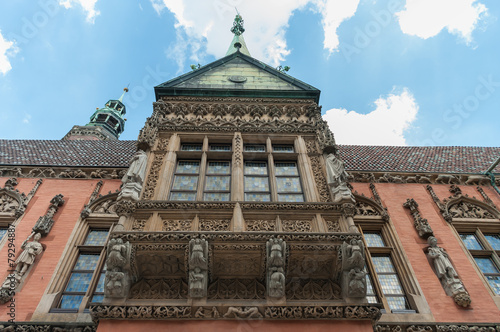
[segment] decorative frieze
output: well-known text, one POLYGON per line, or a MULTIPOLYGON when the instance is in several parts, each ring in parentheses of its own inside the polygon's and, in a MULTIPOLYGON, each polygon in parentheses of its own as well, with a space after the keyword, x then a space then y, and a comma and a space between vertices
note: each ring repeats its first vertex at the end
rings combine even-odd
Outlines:
POLYGON ((43 323, 18 322, 14 323, 0 323, 0 331, 7 332, 73 332, 96 332, 97 326, 92 324, 86 323, 69 323, 51 322, 43 323))
POLYGON ((132 299, 146 299, 150 300, 173 299, 186 299, 188 295, 188 285, 183 279, 147 279, 143 278, 131 287, 129 298, 132 299))
POLYGON ((283 219, 282 222, 283 231, 288 232, 310 232, 312 231, 311 220, 305 220, 283 219))
POLYGON ((341 287, 332 280, 326 279, 305 279, 293 278, 286 284, 286 299, 289 300, 317 301, 322 300, 342 300, 341 287))
POLYGON ((37 167, 24 166, 20 167, 0 167, 0 176, 9 176, 25 178, 55 178, 88 179, 121 179, 126 172, 126 169, 122 168, 104 168, 106 169, 98 168, 73 168, 37 167))
POLYGON ((500 331, 500 324, 472 324, 462 323, 450 324, 434 323, 430 322, 421 325, 413 324, 406 324, 402 323, 394 324, 378 324, 374 326, 374 331, 377 332, 446 332, 496 332, 500 331))
POLYGON ((162 230, 165 231, 187 231, 191 230, 191 225, 192 221, 190 220, 174 220, 168 219, 170 220, 162 220, 162 230))
POLYGON ((274 220, 264 220, 258 219, 260 220, 246 220, 246 230, 249 231, 276 231, 276 221, 274 220))
POLYGON ((200 227, 200 231, 229 231, 231 219, 200 219, 199 222, 200 227))
MULTIPOLYGON (((330 202, 331 200, 330 192, 324 172, 322 165, 321 166, 320 156, 311 156, 310 158, 313 175, 316 185, 320 198, 320 202, 330 202)), ((310 142, 316 143, 313 141, 305 141, 310 142)))
POLYGON ((417 173, 409 175, 406 173, 401 173, 393 172, 389 173, 349 171, 349 182, 372 183, 410 183, 433 184, 445 184, 478 185, 485 186, 489 184, 490 180, 488 177, 480 175, 463 175, 431 173, 417 173))
POLYGON ((228 300, 230 299, 235 300, 250 300, 265 299, 266 289, 265 285, 261 282, 255 279, 217 279, 208 286, 208 299, 223 299, 228 300))

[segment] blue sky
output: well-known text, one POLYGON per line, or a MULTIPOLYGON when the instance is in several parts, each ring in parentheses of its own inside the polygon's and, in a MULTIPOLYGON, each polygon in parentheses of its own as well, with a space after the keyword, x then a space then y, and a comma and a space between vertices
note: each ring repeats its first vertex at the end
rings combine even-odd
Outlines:
POLYGON ((19 0, 0 2, 0 139, 60 139, 75 125, 85 125, 97 106, 102 107, 108 99, 119 98, 124 87, 130 84, 130 91, 123 100, 128 108, 126 127, 121 139, 135 139, 147 116, 152 113, 154 86, 188 71, 190 64, 206 64, 224 56, 232 38, 230 30, 236 6, 245 20, 245 39, 252 56, 273 66, 286 65, 291 67, 289 74, 320 89, 324 116, 340 144, 498 146, 500 141, 500 22, 500 2, 492 0, 252 0, 130 0, 19 0))

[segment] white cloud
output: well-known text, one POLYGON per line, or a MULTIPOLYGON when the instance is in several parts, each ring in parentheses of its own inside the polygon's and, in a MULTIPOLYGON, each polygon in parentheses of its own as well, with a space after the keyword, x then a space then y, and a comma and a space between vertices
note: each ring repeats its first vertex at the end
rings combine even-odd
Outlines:
POLYGON ((9 41, 5 39, 4 38, 0 30, 0 72, 4 75, 9 71, 12 69, 9 58, 10 57, 17 53, 18 49, 13 41, 9 41))
POLYGON ((187 52, 191 51, 182 45, 193 42, 205 48, 207 53, 213 55, 217 58, 224 56, 232 39, 230 30, 237 8, 245 20, 245 28, 248 32, 243 35, 252 56, 274 65, 279 65, 289 53, 285 37, 288 22, 294 11, 304 9, 307 4, 312 5, 308 8, 315 9, 323 17, 322 22, 325 34, 324 47, 331 52, 335 51, 339 43, 336 30, 342 22, 355 14, 359 0, 279 0, 274 1, 262 0, 245 1, 241 0, 221 0, 207 1, 185 0, 150 0, 153 7, 159 15, 165 8, 173 13, 176 19, 176 28, 182 31, 183 38, 177 38, 177 43, 181 44, 177 49, 183 49, 187 52))
POLYGON ((30 114, 25 114, 24 118, 23 118, 22 122, 26 124, 29 124, 32 117, 30 114))
POLYGON ((68 9, 72 7, 76 4, 81 6, 86 13, 87 15, 86 20, 90 23, 94 23, 95 19, 96 16, 100 15, 100 12, 95 9, 95 6, 98 0, 59 0, 59 4, 65 8, 68 9))
POLYGON ((412 93, 405 87, 399 94, 394 92, 385 97, 379 97, 374 103, 376 107, 373 111, 367 114, 362 114, 344 109, 332 109, 327 111, 323 117, 328 123, 335 136, 336 142, 340 144, 365 145, 406 145, 404 133, 410 126, 415 119, 419 108, 412 93))
POLYGON ((449 33, 457 35, 464 40, 468 45, 472 40, 472 33, 477 26, 478 22, 487 14, 487 9, 485 5, 476 0, 407 0, 405 9, 396 14, 399 20, 400 26, 404 34, 414 35, 424 39, 436 36, 442 30, 446 28, 449 33))

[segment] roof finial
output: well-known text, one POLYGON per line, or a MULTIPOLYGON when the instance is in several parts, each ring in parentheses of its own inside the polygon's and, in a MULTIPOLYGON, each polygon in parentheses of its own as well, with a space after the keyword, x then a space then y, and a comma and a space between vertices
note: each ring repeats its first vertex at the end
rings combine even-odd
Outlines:
POLYGON ((244 22, 241 15, 238 12, 236 8, 235 7, 237 14, 233 22, 233 26, 230 31, 237 36, 240 36, 245 30, 243 26, 244 22))
POLYGON ((127 87, 126 87, 123 89, 124 91, 119 99, 120 102, 123 102, 123 100, 125 93, 129 91, 129 90, 128 88, 130 84, 130 82, 127 86, 127 87))

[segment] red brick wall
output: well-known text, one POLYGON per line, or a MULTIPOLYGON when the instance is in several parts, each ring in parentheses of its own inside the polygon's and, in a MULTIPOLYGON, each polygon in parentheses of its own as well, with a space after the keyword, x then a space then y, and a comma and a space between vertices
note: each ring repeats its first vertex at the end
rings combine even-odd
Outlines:
MULTIPOLYGON (((99 180, 57 179, 44 179, 36 194, 32 199, 25 213, 16 228, 15 237, 16 258, 21 250, 21 244, 31 233, 32 229, 39 217, 44 215, 47 211, 50 201, 56 194, 63 194, 65 202, 59 209, 54 218, 55 222, 48 236, 42 238, 40 242, 44 245, 45 251, 36 259, 35 263, 26 279, 20 292, 15 295, 16 313, 15 321, 28 321, 36 308, 47 286, 53 275, 54 271, 84 205, 88 203, 89 198, 99 180)), ((8 246, 4 245, 0 250, 0 277, 3 281, 7 274, 8 260, 8 246)), ((27 195, 38 179, 24 178, 18 178, 19 183, 15 188, 27 195)), ((109 190, 114 191, 119 188, 121 180, 104 180, 105 182, 100 192, 106 194, 109 190)), ((0 321, 5 321, 10 319, 6 312, 8 303, 0 306, 0 321)), ((2 188, 7 178, 0 178, 2 188)))

